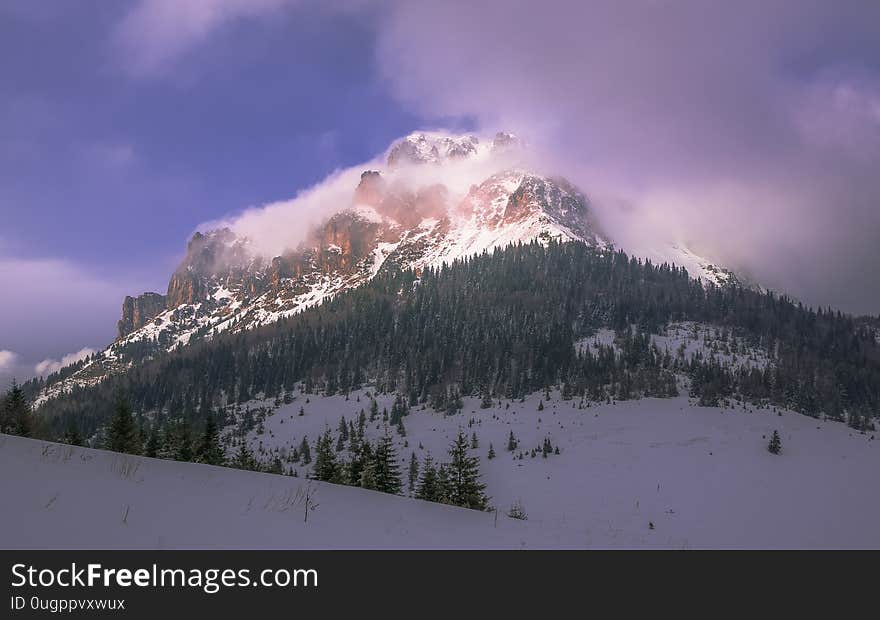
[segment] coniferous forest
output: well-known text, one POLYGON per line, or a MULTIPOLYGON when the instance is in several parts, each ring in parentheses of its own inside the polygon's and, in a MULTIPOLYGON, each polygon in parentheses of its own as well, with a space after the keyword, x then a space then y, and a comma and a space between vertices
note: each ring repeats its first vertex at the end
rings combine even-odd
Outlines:
MULTIPOLYGON (((119 442, 133 441, 134 423, 118 417, 126 406, 141 423, 140 445, 157 447, 160 436, 184 436, 202 455, 176 454, 170 457, 218 462, 222 459, 213 442, 230 408, 259 397, 281 402, 295 385, 305 393, 340 394, 369 384, 377 392, 398 394, 401 407, 423 404, 453 416, 461 409, 461 396, 516 399, 537 391, 558 388, 564 397, 598 401, 675 396, 683 388, 702 405, 717 406, 731 398, 788 408, 812 416, 827 416, 865 429, 880 412, 880 346, 877 325, 870 319, 857 319, 830 309, 810 309, 781 295, 731 285, 718 287, 690 278, 684 269, 641 261, 620 252, 601 252, 581 243, 535 243, 510 247, 419 274, 386 266, 370 283, 293 317, 253 330, 220 334, 169 353, 156 353, 147 342, 133 349, 131 369, 90 388, 77 388, 40 406, 28 432, 56 440, 100 436, 119 442), (766 352, 771 362, 764 367, 729 365, 707 354, 686 358, 676 351, 660 350, 649 337, 676 321, 694 321, 716 327, 720 341, 735 349, 743 343, 766 352), (576 347, 602 327, 617 331, 614 346, 576 347)), ((22 399, 32 399, 47 383, 36 379, 9 393, 3 408, 3 428, 14 431, 21 422, 22 399)), ((317 442, 320 477, 337 480, 341 470, 334 462, 331 436, 317 442)), ((248 468, 253 458, 243 446, 239 465, 248 468)), ((431 494, 434 483, 430 474, 422 492, 431 494)), ((402 429, 401 413, 390 423, 402 429)), ((374 458, 355 467, 382 463, 374 458)))

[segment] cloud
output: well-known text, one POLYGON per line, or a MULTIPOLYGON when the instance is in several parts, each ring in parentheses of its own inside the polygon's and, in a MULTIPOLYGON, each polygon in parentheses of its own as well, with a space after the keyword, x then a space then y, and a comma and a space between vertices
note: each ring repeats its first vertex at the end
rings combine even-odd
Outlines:
POLYGON ((768 285, 787 290, 811 303, 830 304, 859 312, 880 313, 880 287, 864 286, 877 279, 873 269, 880 259, 880 202, 878 99, 880 74, 879 3, 853 0, 844 9, 819 0, 722 3, 653 1, 635 3, 489 0, 477 3, 394 3, 379 31, 378 58, 385 78, 399 100, 428 118, 473 118, 482 129, 511 128, 527 135, 548 165, 575 181, 593 198, 601 218, 614 237, 638 243, 663 235, 698 244, 714 259, 752 273, 768 285))
POLYGON ((105 277, 77 264, 57 259, 34 259, 12 258, 0 256, 0 278, 7 293, 0 301, 0 342, 4 347, 18 352, 16 368, 0 369, 0 378, 16 373, 21 379, 32 375, 36 364, 41 360, 52 362, 52 358, 61 358, 61 363, 66 363, 70 356, 60 357, 70 351, 84 352, 83 345, 88 344, 98 347, 111 342, 115 335, 115 325, 120 315, 120 309, 124 295, 139 292, 137 284, 124 274, 116 278, 105 277))
POLYGON ((85 359, 96 352, 94 349, 86 347, 76 352, 65 355, 59 360, 49 359, 45 359, 36 364, 34 369, 38 376, 46 376, 56 372, 65 367, 85 359))
POLYGON ((130 73, 139 76, 154 76, 167 70, 170 64, 227 25, 238 20, 258 18, 273 14, 283 7, 294 4, 297 0, 140 0, 118 25, 114 34, 114 42, 122 50, 130 73))
MULTIPOLYGON (((369 161, 333 172, 324 180, 300 192, 293 198, 250 208, 237 215, 201 224, 197 229, 206 230, 228 227, 238 235, 248 238, 255 252, 265 257, 274 257, 297 247, 317 225, 341 210, 357 206, 353 200, 362 173, 367 170, 381 171, 384 179, 399 188, 417 189, 443 183, 449 193, 449 206, 455 205, 474 186, 498 171, 518 165, 536 167, 541 163, 529 160, 529 151, 513 150, 480 158, 470 158, 459 161, 451 160, 441 165, 402 165, 389 169, 386 165, 388 150, 369 161)), ((480 141, 491 145, 491 137, 481 136, 480 141)), ((444 134, 456 134, 445 129, 433 129, 444 134)))
POLYGON ((285 250, 293 248, 302 241, 313 227, 334 213, 351 205, 352 196, 359 181, 361 172, 377 162, 367 162, 362 165, 336 171, 321 182, 298 193, 294 198, 248 208, 241 213, 224 219, 204 223, 197 228, 204 230, 229 227, 237 234, 248 238, 257 252, 270 257, 282 254, 285 250))
MULTIPOLYGON (((544 167, 569 177, 591 196, 602 222, 612 235, 637 250, 662 237, 689 243, 711 258, 816 304, 831 305, 858 312, 880 313, 880 288, 864 285, 874 281, 873 266, 880 262, 880 178, 875 169, 880 153, 878 102, 880 98, 880 4, 872 0, 849 0, 844 8, 824 0, 750 0, 724 4, 692 0, 622 3, 614 0, 570 1, 485 0, 481 2, 364 2, 342 2, 342 10, 365 9, 376 24, 376 61, 388 87, 407 109, 422 116, 426 125, 445 122, 476 125, 483 134, 506 128, 527 136, 544 167)), ((183 56, 235 22, 258 20, 307 4, 305 0, 141 0, 118 27, 115 37, 133 74, 160 75, 183 56)), ((277 248, 283 236, 333 209, 358 169, 338 172, 330 180, 289 200, 249 210, 234 221, 277 248)), ((317 152, 333 152, 329 138, 317 152)))
POLYGON ((5 350, 0 350, 0 372, 6 371, 12 368, 15 363, 17 358, 17 354, 12 351, 7 350, 3 349, 5 350))

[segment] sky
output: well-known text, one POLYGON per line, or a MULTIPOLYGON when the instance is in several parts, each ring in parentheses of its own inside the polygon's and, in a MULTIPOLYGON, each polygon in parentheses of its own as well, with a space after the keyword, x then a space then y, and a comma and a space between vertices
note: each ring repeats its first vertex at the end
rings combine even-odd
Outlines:
POLYGON ((880 174, 880 4, 873 0, 708 2, 703 0, 409 2, 362 0, 322 3, 311 0, 161 0, 49 2, 6 0, 0 4, 0 324, 0 381, 46 372, 112 340, 124 295, 164 289, 191 233, 204 224, 279 205, 334 173, 373 159, 395 139, 419 128, 441 127, 488 132, 506 128, 526 136, 542 160, 586 191, 605 226, 624 247, 637 247, 659 233, 686 242, 701 253, 814 305, 831 305, 851 312, 880 314, 880 174))

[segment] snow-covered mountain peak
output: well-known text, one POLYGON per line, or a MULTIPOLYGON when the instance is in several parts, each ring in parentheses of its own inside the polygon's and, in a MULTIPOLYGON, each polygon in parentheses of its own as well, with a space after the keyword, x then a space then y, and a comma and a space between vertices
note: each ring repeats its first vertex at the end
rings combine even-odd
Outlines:
POLYGON ((411 133, 393 145, 388 153, 387 164, 389 168, 394 168, 407 165, 428 163, 437 164, 452 160, 459 160, 477 156, 485 156, 491 148, 491 144, 488 145, 477 136, 468 134, 454 134, 432 131, 411 133))
MULTIPOLYGON (((613 247, 613 240, 603 232, 584 193, 564 178, 543 175, 521 165, 509 152, 522 146, 517 136, 502 132, 491 138, 435 132, 415 132, 390 148, 387 169, 364 171, 350 189, 350 198, 339 210, 277 256, 262 256, 248 238, 227 227, 194 234, 188 243, 186 255, 170 279, 166 294, 149 293, 125 299, 116 341, 94 361, 61 383, 47 389, 41 400, 75 385, 92 383, 138 359, 223 332, 252 329, 295 314, 360 285, 387 269, 412 269, 417 271, 519 243, 561 241, 580 241, 605 251, 613 247)), ((734 276, 681 246, 657 244, 659 252, 636 251, 634 255, 683 266, 693 275, 715 284, 737 283, 734 276)))

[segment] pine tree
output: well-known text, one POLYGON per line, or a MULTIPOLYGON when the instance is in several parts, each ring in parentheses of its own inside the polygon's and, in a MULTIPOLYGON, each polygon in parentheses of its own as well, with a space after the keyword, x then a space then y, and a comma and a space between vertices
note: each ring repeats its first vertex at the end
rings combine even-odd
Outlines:
POLYGON ((421 476, 419 480, 415 495, 416 498, 428 501, 437 502, 442 501, 441 491, 438 476, 437 468, 435 467, 433 459, 429 453, 426 457, 422 469, 421 476))
POLYGON ((178 426, 178 435, 176 460, 184 462, 192 462, 194 455, 191 427, 188 421, 184 419, 178 426))
POLYGON ((284 475, 284 469, 283 464, 280 458, 276 456, 273 459, 271 463, 265 471, 269 473, 280 475, 284 475))
POLYGON ((479 481, 479 460, 475 457, 471 457, 468 452, 468 442, 464 433, 460 429, 458 435, 450 446, 449 455, 451 459, 448 468, 449 479, 448 498, 451 504, 484 511, 488 505, 488 497, 484 494, 485 485, 479 481))
POLYGON ((370 442, 365 440, 360 443, 360 448, 352 460, 349 467, 349 484, 371 489, 375 488, 375 482, 372 474, 373 468, 373 450, 370 442))
POLYGON ((419 476, 419 462, 414 451, 413 453, 412 451, 409 465, 408 478, 408 488, 410 496, 414 495, 415 491, 415 486, 419 476))
POLYGON ((62 442, 74 446, 83 446, 83 440, 78 427, 75 421, 71 419, 68 424, 68 427, 62 438, 62 442))
POLYGON ((300 445, 299 450, 300 459, 302 464, 306 465, 310 464, 312 460, 310 447, 306 436, 304 436, 300 445))
POLYGON ((315 464, 313 470, 315 478, 322 481, 332 482, 337 480, 339 475, 339 466, 333 446, 332 436, 330 430, 326 429, 323 435, 317 440, 315 448, 315 464))
POLYGON ((490 442, 489 451, 487 457, 490 460, 495 458, 496 456, 493 445, 490 442))
POLYGON ((437 474, 437 481, 436 483, 438 499, 435 501, 448 504, 452 503, 450 499, 450 472, 448 464, 441 464, 436 468, 437 474))
POLYGON ((213 465, 222 465, 225 460, 225 456, 219 440, 219 434, 215 420, 213 415, 209 413, 206 419, 204 432, 196 453, 196 461, 213 465))
POLYGON ((781 450, 781 439, 777 430, 774 430, 770 440, 768 444, 768 451, 772 454, 776 455, 780 454, 781 450))
POLYGON ((160 441, 158 424, 154 423, 151 427, 149 435, 146 444, 145 443, 144 456, 152 458, 157 458, 160 447, 160 441))
POLYGON ((0 432, 26 437, 30 437, 32 433, 31 409, 25 398, 22 388, 13 379, 12 383, 5 397, 0 418, 0 432))
POLYGON ((232 460, 230 464, 234 467, 240 469, 253 471, 257 469, 257 465, 252 453, 248 448, 245 439, 242 438, 239 445, 239 448, 232 460))
POLYGON ((475 431, 472 434, 471 444, 471 448, 473 449, 477 449, 479 447, 479 443, 477 435, 475 431))
POLYGON ((507 446, 507 451, 513 452, 517 447, 517 441, 514 435, 512 429, 509 434, 507 446))
POLYGON ((488 391, 484 391, 481 401, 480 408, 484 409, 491 408, 493 404, 492 398, 488 391))
POLYGON ((115 408, 115 414, 111 422, 108 433, 107 445, 108 449, 117 452, 133 454, 140 454, 140 448, 138 440, 139 436, 132 414, 131 408, 127 400, 120 396, 118 396, 115 408))
POLYGON ((371 422, 376 420, 378 415, 378 404, 375 399, 371 399, 370 411, 370 415, 369 419, 371 422))
POLYGON ((402 486, 396 452, 392 438, 386 426, 384 433, 377 446, 373 461, 373 474, 375 482, 375 489, 386 493, 399 494, 402 486))

